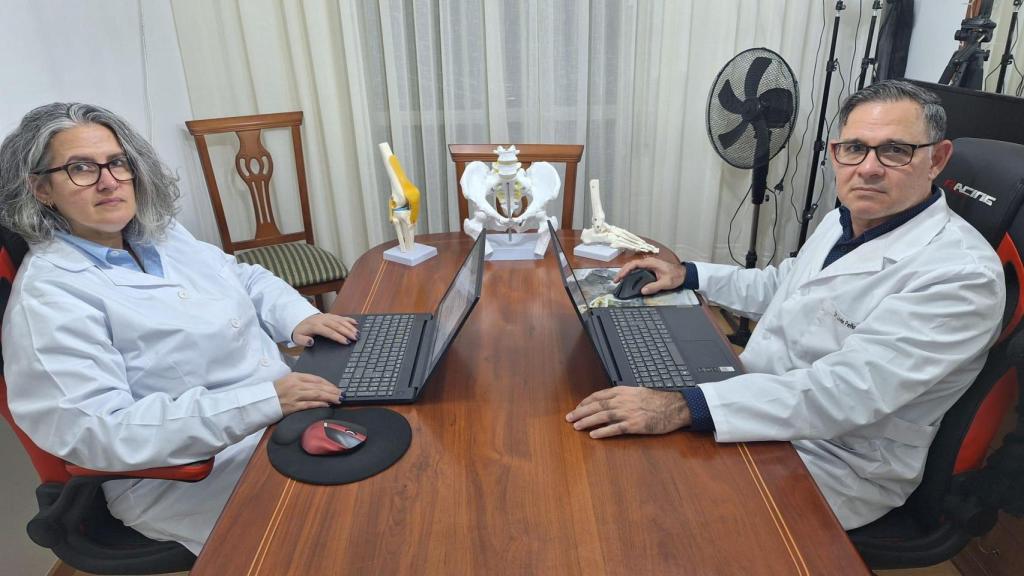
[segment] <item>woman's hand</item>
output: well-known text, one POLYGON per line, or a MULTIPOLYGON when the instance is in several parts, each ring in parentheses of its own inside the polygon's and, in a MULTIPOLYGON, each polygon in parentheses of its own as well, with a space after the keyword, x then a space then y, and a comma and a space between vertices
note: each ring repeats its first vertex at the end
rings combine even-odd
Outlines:
POLYGON ((352 318, 326 313, 319 313, 308 317, 298 324, 292 332, 292 341, 301 346, 312 346, 314 341, 313 336, 318 335, 331 339, 342 344, 348 344, 358 338, 358 322, 352 318))
POLYGON ((274 386, 278 396, 283 416, 303 410, 339 404, 342 400, 340 390, 333 384, 319 376, 303 373, 293 372, 275 381, 274 386))

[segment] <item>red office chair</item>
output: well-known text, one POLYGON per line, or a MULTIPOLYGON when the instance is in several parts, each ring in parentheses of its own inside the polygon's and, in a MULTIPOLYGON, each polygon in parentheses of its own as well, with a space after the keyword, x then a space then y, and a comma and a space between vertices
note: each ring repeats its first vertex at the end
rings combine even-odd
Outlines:
MULTIPOLYGON (((212 471, 213 459, 187 465, 118 473, 95 471, 72 465, 43 451, 15 424, 8 406, 6 383, 0 376, 0 411, 21 441, 40 477, 41 485, 35 490, 40 510, 28 523, 27 532, 35 544, 52 549, 57 557, 75 569, 96 574, 156 574, 189 570, 195 561, 195 556, 183 546, 175 542, 161 542, 148 539, 112 517, 107 508, 101 485, 108 480, 131 477, 170 479, 194 482, 204 478, 212 471)), ((15 274, 27 250, 24 240, 0 226, 0 314, 5 311, 15 274)))
POLYGON ((1019 407, 1017 430, 1002 441, 1004 446, 985 461, 1003 419, 1012 408, 1019 385, 1018 370, 1024 362, 1024 336, 1021 319, 1024 314, 1024 294, 1019 283, 1024 276, 1021 250, 1024 246, 1024 217, 1020 211, 1024 196, 1024 146, 998 141, 964 138, 955 140, 952 159, 936 181, 945 189, 948 205, 981 232, 997 251, 1004 265, 1007 297, 1002 331, 982 370, 970 388, 945 415, 930 450, 921 483, 905 504, 872 523, 849 532, 851 539, 871 569, 917 568, 945 561, 956 555, 972 537, 983 535, 995 525, 999 508, 1018 514, 1024 513, 1024 430, 1019 407))

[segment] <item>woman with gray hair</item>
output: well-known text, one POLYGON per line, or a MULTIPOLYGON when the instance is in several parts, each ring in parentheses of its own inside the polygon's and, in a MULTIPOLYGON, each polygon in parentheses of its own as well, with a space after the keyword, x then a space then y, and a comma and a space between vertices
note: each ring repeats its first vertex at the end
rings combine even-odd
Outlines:
POLYGON ((107 471, 126 471, 183 464, 216 456, 213 472, 202 482, 193 484, 161 480, 117 480, 103 484, 111 514, 152 539, 178 541, 198 554, 266 426, 294 411, 339 403, 339 390, 318 376, 291 372, 278 351, 277 341, 311 345, 315 334, 346 344, 358 336, 355 320, 320 312, 284 282, 260 267, 241 264, 214 246, 195 240, 173 217, 179 192, 174 177, 158 158, 152 146, 118 116, 102 108, 84 104, 53 103, 30 111, 0 146, 0 222, 29 241, 30 249, 14 283, 3 323, 3 353, 10 408, 16 422, 41 449, 80 466, 107 471))

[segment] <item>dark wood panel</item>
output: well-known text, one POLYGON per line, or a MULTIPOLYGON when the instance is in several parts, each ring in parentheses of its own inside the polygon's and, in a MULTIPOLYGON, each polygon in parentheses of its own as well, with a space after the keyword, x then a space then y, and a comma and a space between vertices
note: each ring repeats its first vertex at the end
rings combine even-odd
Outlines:
MULTIPOLYGON (((270 467, 263 446, 257 451, 192 574, 667 574, 868 574, 792 447, 785 443, 716 444, 711 435, 680 432, 658 437, 629 437, 598 441, 566 424, 564 416, 585 396, 608 382, 564 292, 552 254, 540 261, 486 263, 483 298, 417 403, 393 408, 409 419, 414 439, 408 453, 389 470, 359 483, 330 487, 304 485, 285 478, 270 467)), ((381 261, 382 245, 359 259, 334 306, 337 312, 432 310, 471 243, 464 236, 420 235, 417 241, 438 246, 440 256, 412 269, 381 261)))
POLYGON ((964 576, 1018 576, 1022 573, 1024 564, 1024 520, 1000 513, 999 521, 992 531, 982 537, 973 539, 958 556, 954 558, 954 563, 964 576))

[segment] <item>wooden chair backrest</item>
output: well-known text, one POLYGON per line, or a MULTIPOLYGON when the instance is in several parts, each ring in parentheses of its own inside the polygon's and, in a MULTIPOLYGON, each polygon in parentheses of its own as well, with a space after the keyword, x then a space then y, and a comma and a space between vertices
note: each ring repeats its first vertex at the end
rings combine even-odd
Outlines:
POLYGON ((300 241, 313 245, 313 236, 300 129, 304 113, 294 112, 241 116, 187 121, 186 126, 194 138, 215 216, 224 251, 228 253, 270 245, 300 241), (252 201, 256 226, 255 238, 249 240, 233 241, 230 234, 205 135, 234 132, 239 140, 239 150, 235 158, 235 169, 248 188, 252 201), (297 176, 303 226, 303 231, 285 234, 278 229, 271 204, 270 183, 273 172, 273 160, 268 150, 262 145, 261 134, 264 129, 290 128, 297 176))

